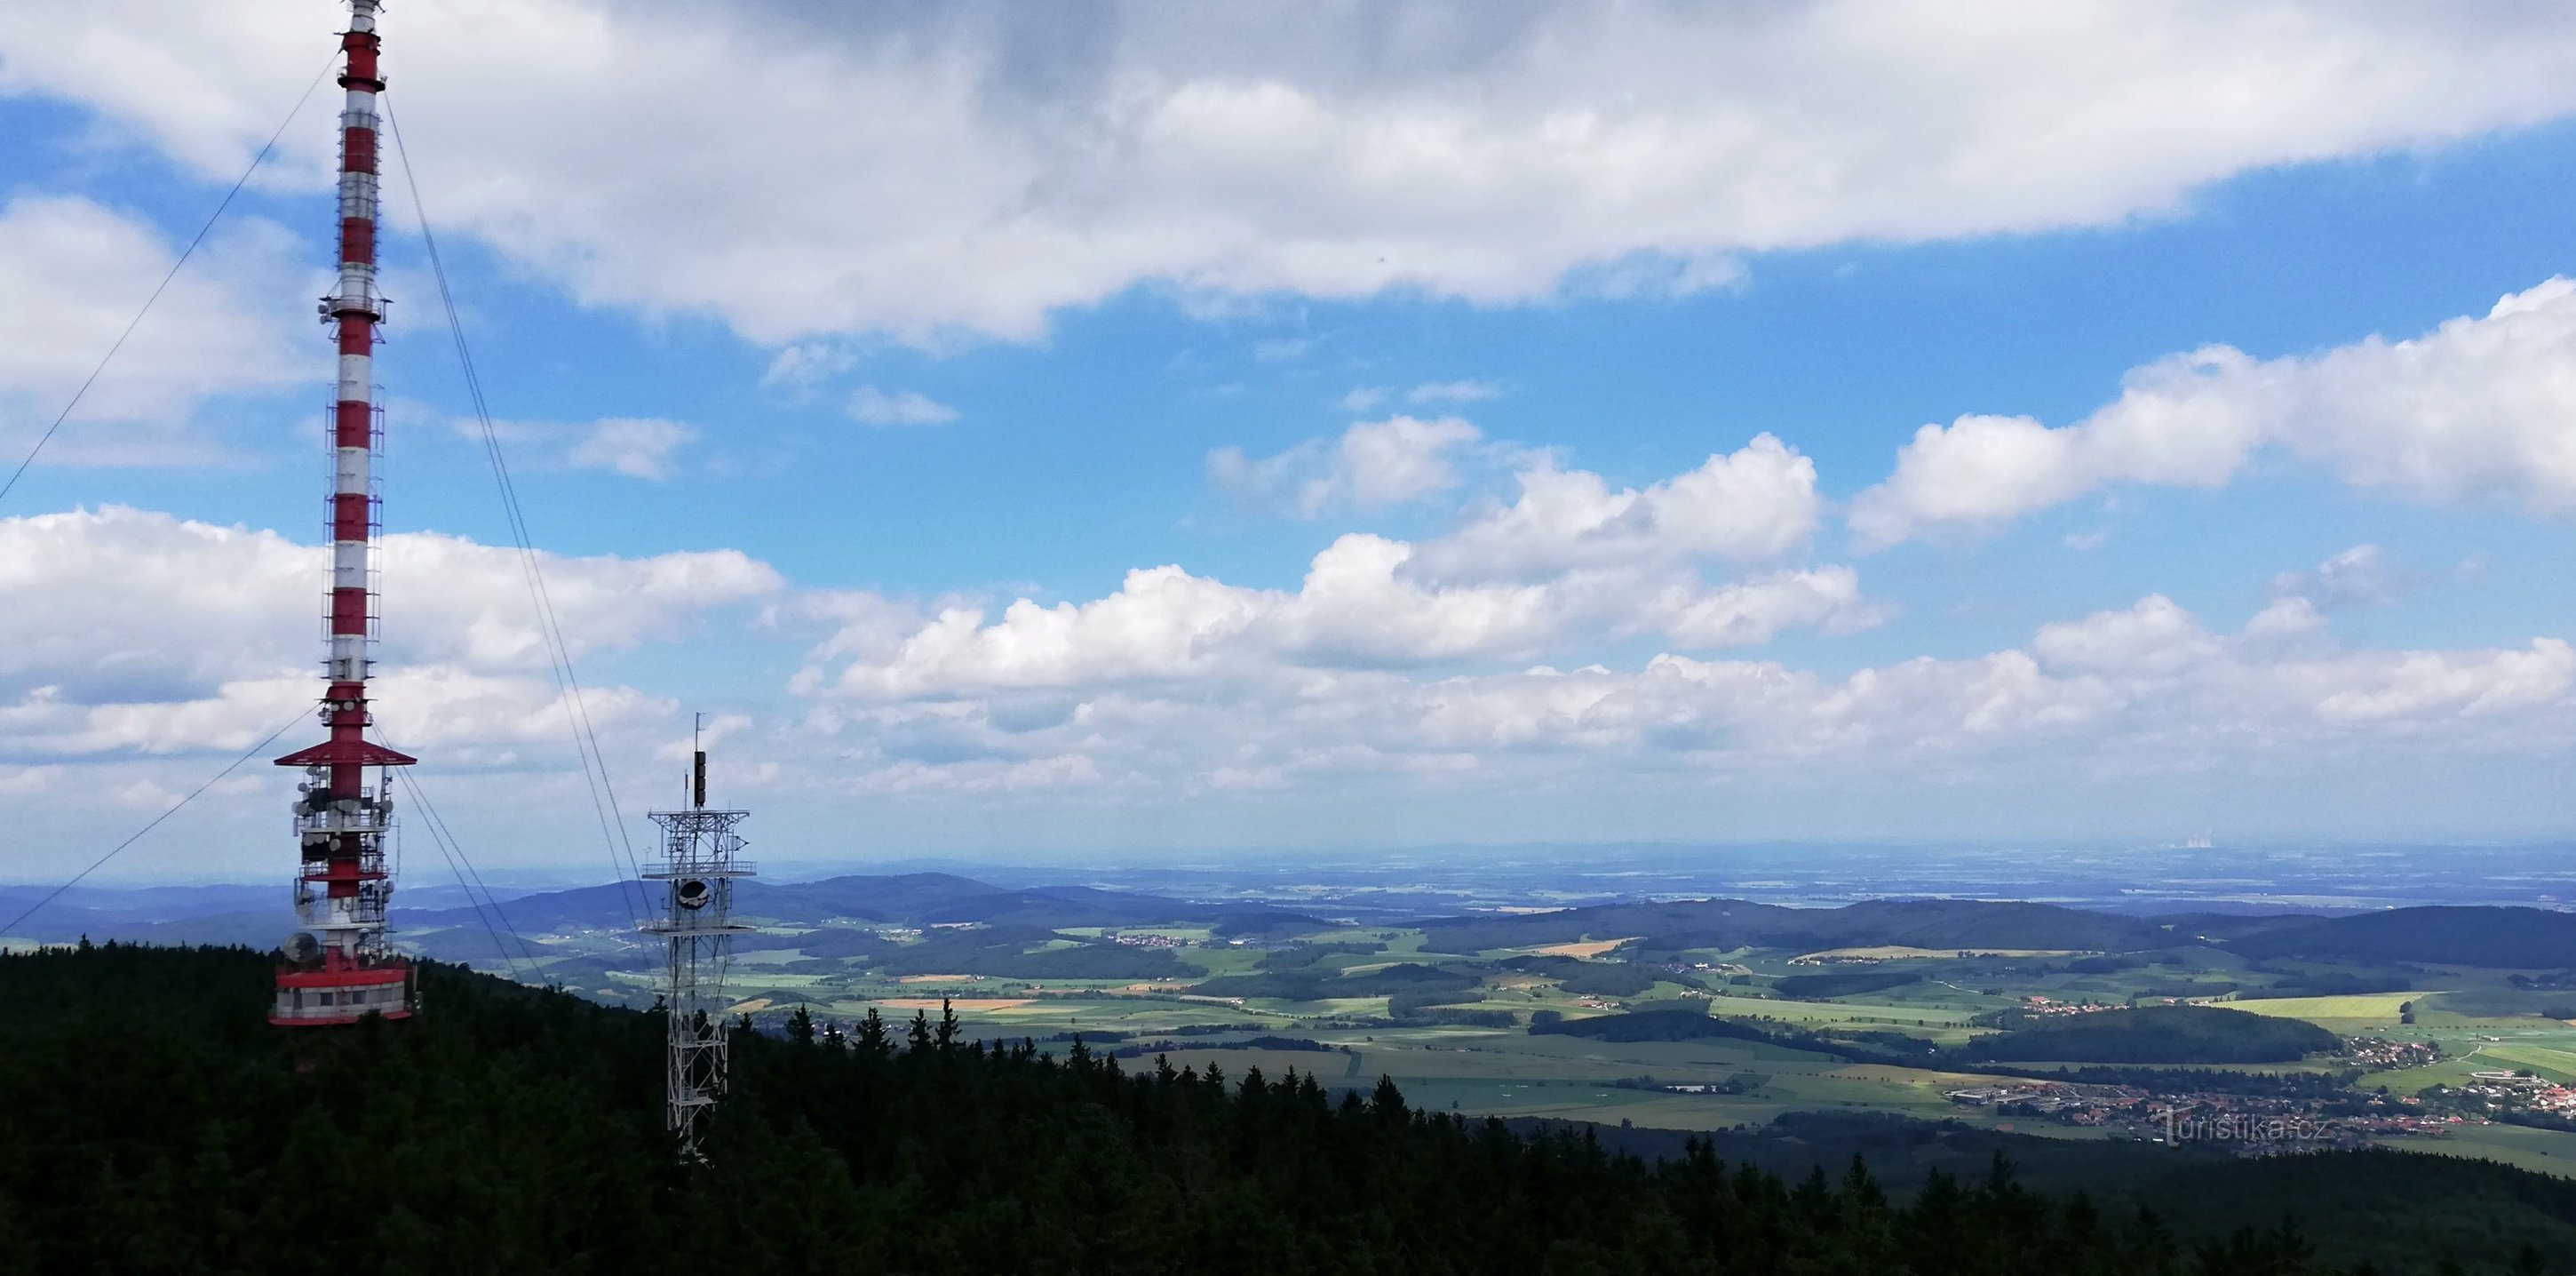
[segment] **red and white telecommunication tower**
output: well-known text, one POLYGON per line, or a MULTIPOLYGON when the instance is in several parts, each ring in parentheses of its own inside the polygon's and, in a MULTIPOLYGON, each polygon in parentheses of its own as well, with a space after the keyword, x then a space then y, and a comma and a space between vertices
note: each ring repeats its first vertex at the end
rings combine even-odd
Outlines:
POLYGON ((270 1022, 283 1025, 346 1025, 369 1014, 405 1018, 415 1007, 411 964, 385 946, 387 905, 393 884, 385 859, 385 836, 392 822, 391 769, 416 760, 370 740, 367 689, 375 617, 374 542, 380 527, 373 463, 381 433, 381 411, 375 404, 371 357, 385 309, 376 282, 379 69, 378 0, 350 0, 351 22, 343 36, 345 104, 340 120, 341 162, 338 183, 338 285, 319 305, 323 320, 337 329, 337 393, 328 419, 334 478, 329 506, 333 548, 326 628, 329 648, 320 716, 330 735, 324 743, 278 758, 275 763, 308 771, 292 819, 301 850, 293 897, 302 926, 283 947, 270 1022))

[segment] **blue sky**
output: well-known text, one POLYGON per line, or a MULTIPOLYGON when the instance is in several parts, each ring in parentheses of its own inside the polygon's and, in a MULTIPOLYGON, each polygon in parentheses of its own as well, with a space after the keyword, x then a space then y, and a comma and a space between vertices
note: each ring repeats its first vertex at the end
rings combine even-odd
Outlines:
MULTIPOLYGON (((1617 5, 1588 11, 1581 56, 1545 56, 1546 13, 1397 5, 1410 33, 1373 60, 1336 21, 1265 53, 1260 30, 1104 8, 1061 56, 1004 10, 961 5, 937 32, 815 27, 797 55, 835 64, 839 93, 744 105, 811 120, 812 143, 739 168, 721 132, 655 134, 661 111, 721 107, 756 22, 560 4, 387 18, 387 59, 481 370, 622 784, 663 773, 694 709, 720 716, 723 756, 789 858, 1269 851, 1485 841, 2558 836, 2568 832, 2570 509, 2576 509, 2576 306, 2547 289, 2576 259, 2562 194, 2576 149, 2576 24, 2271 5, 2266 37, 2169 66, 2100 43, 2184 19, 2125 5, 2011 30, 2108 64, 2026 73, 2010 106, 1980 106, 1983 13, 1850 107, 1831 88, 1889 52, 1841 5, 1724 13, 1699 23, 1617 5), (1656 44, 1773 42, 1817 87, 1710 91, 1656 44), (1587 531, 1505 532, 1529 475, 1598 479, 1587 531), (549 84, 516 45, 594 16, 613 32, 590 70, 549 84), (1345 605, 1300 584, 1336 544, 1407 554, 1345 605), (2212 345, 2242 353, 2138 400, 2140 370, 2212 345), (631 136, 528 138, 536 109, 627 121, 631 136), (2203 115, 2190 76, 2272 85, 2203 115), (1720 456, 1752 487, 1658 491, 1720 456), (1141 125, 1112 109, 1142 83, 1163 94, 1141 125)), ((0 514, 22 549, 21 660, 0 664, 0 788, 39 828, 86 829, 80 794, 108 792, 138 820, 272 727, 314 645, 294 571, 319 536, 326 347, 306 319, 326 252, 327 85, 183 280, 0 514), (243 585, 167 608, 153 575, 243 585)), ((162 101, 82 78, 109 13, 0 23, 0 302, 0 332, 46 350, 0 364, 11 464, 267 131, 333 28, 327 4, 162 23, 190 70, 162 101)), ((589 815, 437 310, 407 199, 390 184, 387 530, 438 537, 388 548, 386 722, 429 740, 423 777, 500 864, 537 865, 589 815)), ((269 778, 252 776, 190 816, 217 865, 265 864, 269 778)))

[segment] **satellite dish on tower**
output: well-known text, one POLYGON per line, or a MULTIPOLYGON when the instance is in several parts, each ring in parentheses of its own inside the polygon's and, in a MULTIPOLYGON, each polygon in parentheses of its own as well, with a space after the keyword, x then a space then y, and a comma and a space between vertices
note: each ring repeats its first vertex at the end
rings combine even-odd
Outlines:
POLYGON ((299 930, 290 934, 282 946, 282 950, 288 962, 295 964, 308 964, 319 958, 321 949, 320 940, 311 932, 299 930))
POLYGON ((705 906, 709 899, 711 892, 709 883, 702 879, 687 879, 674 884, 675 900, 685 909, 696 910, 705 906))

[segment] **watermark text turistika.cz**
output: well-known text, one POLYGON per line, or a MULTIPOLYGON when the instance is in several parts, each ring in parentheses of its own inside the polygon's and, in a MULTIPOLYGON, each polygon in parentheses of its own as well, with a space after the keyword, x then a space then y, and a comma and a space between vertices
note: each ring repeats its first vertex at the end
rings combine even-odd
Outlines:
POLYGON ((2201 1113, 2165 1108, 2159 1114, 2166 1144, 2186 1142, 2234 1142, 2285 1143, 2332 1140, 2336 1130, 2324 1121, 2297 1114, 2201 1113))

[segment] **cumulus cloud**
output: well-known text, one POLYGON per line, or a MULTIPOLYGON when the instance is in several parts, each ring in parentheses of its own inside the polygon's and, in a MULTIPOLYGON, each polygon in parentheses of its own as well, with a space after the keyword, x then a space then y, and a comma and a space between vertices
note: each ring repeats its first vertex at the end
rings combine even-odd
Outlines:
MULTIPOLYGON (((0 610, 0 687, 62 707, 185 703, 254 696, 245 688, 292 687, 281 705, 312 696, 309 671, 326 583, 327 550, 266 531, 214 525, 123 507, 0 519, 0 591, 22 605, 0 610)), ((489 676, 543 673, 548 663, 515 550, 433 533, 393 533, 384 538, 380 559, 388 585, 381 656, 388 669, 441 666, 489 676)), ((548 591, 574 655, 631 647, 655 635, 686 633, 708 609, 755 604, 780 592, 784 584, 771 568, 731 550, 640 558, 542 556, 548 591)))
POLYGON ((1406 668, 1469 661, 1523 660, 1602 636, 1650 635, 1693 648, 1755 645, 1794 627, 1856 628, 1878 619, 1848 567, 1782 572, 1738 583, 1711 585, 1692 572, 1603 569, 1570 571, 1534 582, 1429 583, 1408 571, 1417 547, 1370 534, 1348 534, 1317 554, 1296 591, 1233 586, 1171 565, 1131 571, 1118 592, 1089 602, 1044 605, 1022 597, 993 618, 982 607, 951 603, 909 628, 870 613, 799 676, 803 691, 888 700, 1021 689, 1218 680, 1266 680, 1310 669, 1406 668))
MULTIPOLYGON (((0 786, 24 793, 14 812, 38 842, 88 855, 102 843, 96 807, 103 792, 187 792, 221 764, 285 726, 275 752, 319 740, 313 714, 328 550, 263 531, 114 507, 0 520, 0 676, 0 786)), ((477 844, 487 862, 524 856, 561 870, 566 839, 579 838, 590 812, 571 745, 569 706, 542 645, 515 552, 448 536, 396 533, 384 539, 384 631, 373 682, 379 736, 430 761, 429 775, 476 774, 468 796, 447 805, 460 830, 483 826, 501 845, 477 844), (517 850, 533 838, 544 852, 517 850)), ((778 602, 785 585, 768 567, 731 550, 634 558, 542 556, 549 594, 577 661, 651 642, 705 641, 718 618, 778 602)), ((240 869, 247 846, 276 848, 278 806, 237 806, 235 796, 283 803, 283 780, 260 768, 195 805, 187 873, 240 869)), ((583 717, 621 780, 631 778, 669 731, 679 704, 584 664, 583 717)), ((21 872, 53 872, 41 850, 18 863, 21 872)))
POLYGON ((852 419, 871 426, 913 426, 942 424, 956 420, 960 415, 956 409, 936 401, 916 391, 906 390, 888 393, 873 386, 862 386, 853 392, 846 405, 846 412, 852 419))
POLYGON ((2576 512, 2576 342, 2576 281, 2555 278, 2498 302, 2486 315, 2452 319, 2420 337, 2392 342, 2375 337, 2315 354, 2264 361, 2220 345, 2165 359, 2129 373, 2120 397, 2077 424, 2053 428, 2031 418, 1969 414, 1946 426, 1924 425, 1900 452, 1893 475, 1854 500, 1849 521, 1862 547, 1879 547, 1946 530, 1990 527, 2112 484, 2135 483, 2213 487, 2229 482, 2265 447, 2321 466, 2351 486, 2417 500, 2502 500, 2547 516, 2576 512))
MULTIPOLYGON (((1855 240, 1902 242, 2108 223, 2176 207, 2198 186, 2254 167, 2424 145, 2557 117, 2576 107, 2576 14, 2544 9, 2334 5, 2313 0, 2198 0, 2157 6, 1797 4, 1343 7, 965 4, 916 13, 823 7, 610 5, 598 0, 479 0, 395 12, 385 30, 416 162, 451 223, 589 302, 715 315, 764 344, 855 332, 1036 337, 1050 314, 1157 280, 1194 297, 1359 297, 1397 290, 1486 302, 1711 286, 1745 253, 1855 240)), ((273 118, 277 85, 297 83, 324 9, 235 0, 187 5, 105 0, 83 5, 14 5, 0 16, 0 87, 81 102, 211 179, 230 180, 273 118)), ((329 162, 323 139, 298 133, 284 173, 315 185, 329 162)))
MULTIPOLYGON (((307 374, 309 362, 283 317, 309 315, 305 269, 294 263, 292 239, 272 222, 237 222, 207 244, 170 285, 90 391, 47 454, 55 459, 111 463, 202 459, 211 441, 190 437, 183 428, 199 403, 218 394, 270 391, 307 374)), ((142 218, 85 199, 21 196, 0 207, 0 412, 13 426, 0 436, 29 444, 95 368, 167 272, 178 251, 142 218)))
POLYGON ((1470 422, 1454 417, 1426 420, 1400 415, 1382 421, 1354 424, 1335 442, 1311 441, 1269 458, 1254 460, 1234 446, 1212 450, 1207 463, 1212 482, 1240 497, 1257 500, 1288 499, 1302 516, 1312 519, 1331 509, 1379 510, 1454 489, 1462 480, 1450 458, 1457 449, 1480 440, 1481 434, 1470 422))
POLYGON ((1476 511, 1462 527, 1424 550, 1424 569, 1440 575, 1523 575, 1588 565, 1716 558, 1748 562, 1776 558, 1798 551, 1810 540, 1821 514, 1813 462, 1771 435, 1763 433, 1734 453, 1712 455, 1700 467, 1646 487, 1614 490, 1599 474, 1559 469, 1546 460, 1517 474, 1519 496, 1509 504, 1491 503, 1476 511))

